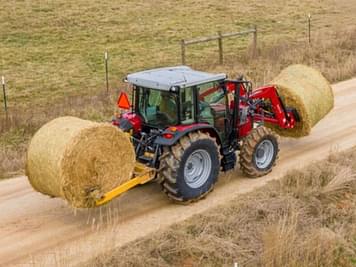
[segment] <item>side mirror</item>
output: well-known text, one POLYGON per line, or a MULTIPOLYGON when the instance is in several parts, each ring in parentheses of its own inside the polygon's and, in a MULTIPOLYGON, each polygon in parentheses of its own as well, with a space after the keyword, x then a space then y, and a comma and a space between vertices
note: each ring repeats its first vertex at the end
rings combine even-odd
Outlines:
POLYGON ((118 98, 117 102, 117 106, 122 109, 129 110, 131 106, 129 99, 126 93, 125 92, 121 92, 118 98))

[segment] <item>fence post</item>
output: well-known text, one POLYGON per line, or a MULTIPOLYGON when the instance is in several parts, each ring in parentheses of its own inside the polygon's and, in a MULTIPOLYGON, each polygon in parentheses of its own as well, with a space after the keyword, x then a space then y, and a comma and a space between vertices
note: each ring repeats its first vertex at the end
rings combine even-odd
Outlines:
POLYGON ((185 51, 185 41, 183 38, 181 41, 181 55, 182 65, 185 65, 186 64, 185 51))
POLYGON ((218 31, 218 37, 219 35, 218 41, 219 57, 219 64, 222 65, 223 63, 223 50, 222 35, 221 31, 218 31))
POLYGON ((254 24, 253 40, 253 47, 252 56, 255 57, 257 56, 257 26, 255 25, 254 24))
POLYGON ((108 69, 108 53, 106 50, 104 55, 105 65, 105 71, 106 87, 106 93, 110 92, 109 91, 109 84, 108 69))
POLYGON ((3 75, 1 79, 2 83, 3 93, 4 105, 4 109, 6 113, 6 116, 8 111, 7 103, 7 99, 6 90, 5 79, 3 75))
POLYGON ((308 40, 310 46, 311 43, 311 15, 309 12, 308 17, 308 40))

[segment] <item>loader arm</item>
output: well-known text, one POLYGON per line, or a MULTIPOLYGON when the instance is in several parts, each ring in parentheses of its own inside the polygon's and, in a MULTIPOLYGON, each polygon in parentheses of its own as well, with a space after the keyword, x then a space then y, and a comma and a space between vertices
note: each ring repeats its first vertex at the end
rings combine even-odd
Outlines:
POLYGON ((256 89, 252 92, 249 98, 254 100, 252 105, 255 112, 253 117, 254 121, 262 121, 277 125, 282 128, 286 129, 290 129, 295 127, 296 122, 300 120, 297 111, 293 107, 289 108, 285 107, 284 103, 278 94, 277 90, 275 86, 267 86, 256 89))

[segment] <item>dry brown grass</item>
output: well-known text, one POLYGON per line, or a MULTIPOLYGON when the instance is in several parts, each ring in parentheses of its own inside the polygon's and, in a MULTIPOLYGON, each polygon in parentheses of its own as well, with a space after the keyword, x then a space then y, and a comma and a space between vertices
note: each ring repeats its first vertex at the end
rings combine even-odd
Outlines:
POLYGON ((258 55, 255 59, 251 59, 250 54, 247 53, 238 57, 228 57, 224 66, 216 65, 207 68, 212 71, 219 71, 228 72, 232 78, 240 74, 246 75, 253 81, 256 86, 263 85, 269 82, 279 74, 282 69, 292 64, 303 64, 311 66, 321 71, 328 81, 332 83, 346 79, 355 76, 356 72, 356 28, 352 26, 343 30, 337 31, 330 30, 328 31, 322 31, 318 33, 310 46, 303 39, 295 42, 286 40, 281 41, 276 34, 275 39, 260 44, 258 55))
POLYGON ((204 213, 196 215, 185 221, 136 241, 128 244, 124 247, 113 250, 90 261, 86 266, 232 266, 235 261, 241 266, 269 266, 273 267, 286 266, 297 267, 332 266, 355 267, 356 259, 356 147, 350 151, 331 156, 326 160, 312 165, 301 171, 292 171, 279 181, 273 181, 256 191, 249 193, 219 207, 204 213))

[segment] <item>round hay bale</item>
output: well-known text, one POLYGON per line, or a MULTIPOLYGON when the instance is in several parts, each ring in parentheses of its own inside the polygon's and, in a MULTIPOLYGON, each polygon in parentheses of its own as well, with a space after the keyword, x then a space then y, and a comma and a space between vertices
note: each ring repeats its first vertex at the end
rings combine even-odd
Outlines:
POLYGON ((309 135, 313 126, 323 118, 334 106, 334 98, 331 86, 321 73, 313 68, 303 65, 298 64, 296 65, 292 65, 284 69, 271 83, 275 85, 286 107, 295 108, 300 116, 300 122, 297 122, 295 128, 291 129, 281 129, 271 125, 267 125, 275 130, 280 136, 299 137, 309 135))
POLYGON ((39 129, 32 139, 28 148, 26 168, 26 174, 30 182, 34 189, 44 194, 54 197, 60 197, 65 199, 74 207, 94 207, 95 197, 109 191, 132 178, 135 162, 135 152, 128 136, 116 127, 106 123, 97 123, 72 117, 60 117, 49 122, 39 129))

